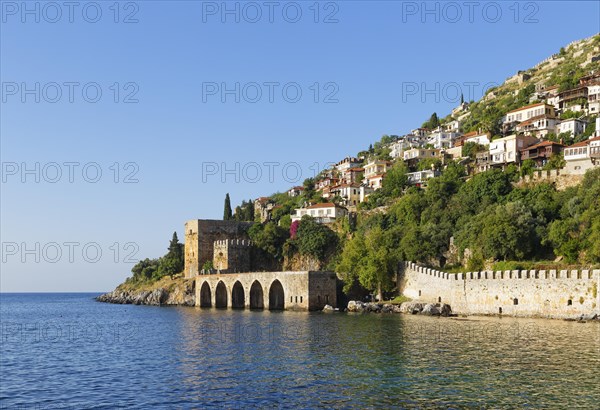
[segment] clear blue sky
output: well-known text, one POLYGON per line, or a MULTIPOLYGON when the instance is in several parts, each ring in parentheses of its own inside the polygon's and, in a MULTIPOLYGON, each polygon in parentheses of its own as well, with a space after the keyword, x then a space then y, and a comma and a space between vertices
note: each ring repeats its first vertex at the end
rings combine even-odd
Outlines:
MULTIPOLYGON (((362 1, 320 2, 318 17, 313 2, 280 2, 270 17, 268 3, 227 3, 227 7, 240 13, 221 15, 223 2, 177 1, 121 2, 117 21, 112 1, 100 1, 102 15, 95 24, 97 10, 85 2, 78 3, 71 16, 67 6, 58 11, 42 2, 2 2, 1 32, 1 157, 3 164, 1 207, 3 258, 0 291, 109 291, 129 275, 132 264, 122 261, 133 248, 121 249, 130 241, 138 247, 133 259, 162 256, 174 230, 182 238, 184 221, 196 218, 221 218, 225 193, 229 192, 234 203, 284 190, 293 185, 281 176, 284 163, 299 163, 303 179, 314 174, 314 163, 325 164, 356 153, 385 134, 402 134, 421 124, 433 111, 445 116, 457 103, 430 95, 402 93, 408 82, 432 89, 456 82, 467 95, 468 83, 500 83, 520 69, 529 68, 570 42, 599 33, 600 11, 598 2, 521 2, 516 9, 513 2, 479 3, 471 15, 465 2, 456 2, 461 11, 441 3, 426 3, 433 13, 422 15, 423 2, 362 1), (202 174, 206 163, 225 163, 228 168, 248 171, 237 184, 231 174, 223 184, 219 175, 202 174), (240 102, 228 93, 222 103, 220 88, 234 89, 239 82, 240 102), (95 99, 94 83, 98 84, 103 96, 95 103, 84 100, 82 89, 88 83, 86 99, 95 99), (36 172, 23 175, 22 163, 33 170, 38 162, 40 182, 35 182, 36 172), (272 182, 264 163, 278 162, 272 182), (246 163, 258 163, 264 175, 254 182, 256 168, 246 163), (120 164, 119 183, 114 183, 114 163, 120 164), (122 183, 126 176, 135 171, 136 183, 122 183), (271 103, 267 83, 277 83, 271 103), (122 102, 134 90, 137 103, 122 102), (97 167, 103 172, 100 181, 92 184, 97 167), (303 92, 299 101, 293 104, 296 86, 303 92), (116 262, 112 243, 118 243, 121 250, 116 262), (76 83, 72 103, 69 99, 70 82, 76 83), (76 162, 71 183, 68 162, 76 162), (94 263, 96 248, 103 250, 100 260, 94 263), (255 102, 257 87, 250 83, 258 83, 262 96, 255 102), (314 82, 321 89, 315 104, 314 82), (114 82, 121 90, 115 103, 114 82), (23 14, 23 3, 35 12, 23 14), (262 16, 253 23, 258 5, 262 16), (137 19, 137 23, 124 23, 125 18, 137 19), (52 163, 60 164, 61 178, 52 163), (295 24, 298 7, 303 14, 295 24), (281 88, 288 85, 284 99, 281 88), (70 261, 69 246, 75 251, 70 261), (81 175, 86 163, 86 179, 81 175)), ((482 91, 479 85, 473 98, 478 100, 482 91)), ((446 86, 447 95, 452 98, 453 86, 446 86)), ((293 177, 297 167, 290 166, 288 176, 293 177)))

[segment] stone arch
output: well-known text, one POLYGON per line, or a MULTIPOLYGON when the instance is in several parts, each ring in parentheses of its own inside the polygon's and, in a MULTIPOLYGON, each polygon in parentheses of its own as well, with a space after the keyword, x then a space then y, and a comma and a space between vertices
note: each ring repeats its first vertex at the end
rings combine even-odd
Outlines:
POLYGON ((242 285, 239 281, 236 281, 233 286, 232 289, 232 294, 231 298, 232 302, 232 308, 243 309, 245 306, 245 294, 244 289, 242 285))
POLYGON ((250 290, 250 309, 264 309, 264 299, 263 288, 259 281, 255 280, 252 284, 250 290))
POLYGON ((210 285, 206 281, 202 284, 200 292, 200 307, 212 307, 211 292, 210 285))
POLYGON ((219 281, 216 287, 215 296, 215 307, 220 308, 226 308, 227 306, 227 290, 225 285, 223 281, 219 281))
POLYGON ((279 280, 275 279, 271 284, 269 290, 269 310, 284 310, 284 299, 285 297, 283 287, 279 280))

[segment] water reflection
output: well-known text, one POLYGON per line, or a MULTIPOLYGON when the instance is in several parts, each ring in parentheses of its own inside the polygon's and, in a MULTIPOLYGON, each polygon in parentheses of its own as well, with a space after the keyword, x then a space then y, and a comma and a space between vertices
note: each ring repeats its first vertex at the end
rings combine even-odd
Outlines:
POLYGON ((483 318, 464 320, 395 315, 358 315, 286 312, 221 311, 181 309, 181 370, 183 383, 200 403, 244 403, 250 405, 285 405, 307 407, 324 406, 328 407, 435 406, 463 407, 467 406, 534 407, 588 406, 600 399, 595 371, 599 364, 600 327, 596 324, 536 320, 483 318))

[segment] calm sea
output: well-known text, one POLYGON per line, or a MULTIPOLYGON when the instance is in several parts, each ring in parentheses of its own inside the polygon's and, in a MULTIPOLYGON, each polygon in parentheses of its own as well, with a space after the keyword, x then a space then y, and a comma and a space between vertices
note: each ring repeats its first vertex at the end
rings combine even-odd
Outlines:
POLYGON ((0 294, 1 328, 0 408, 30 409, 201 408, 409 408, 597 408, 600 401, 600 326, 596 323, 579 324, 574 322, 485 318, 457 319, 396 315, 213 310, 102 304, 93 300, 94 294, 0 294))

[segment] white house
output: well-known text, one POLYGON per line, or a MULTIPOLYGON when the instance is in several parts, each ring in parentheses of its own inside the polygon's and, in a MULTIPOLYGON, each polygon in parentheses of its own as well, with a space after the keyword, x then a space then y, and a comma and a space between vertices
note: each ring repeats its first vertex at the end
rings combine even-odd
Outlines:
POLYGON ((359 202, 364 202, 370 194, 374 192, 374 189, 367 185, 364 184, 359 187, 359 202))
POLYGON ((554 106, 546 103, 538 103, 525 106, 511 111, 507 113, 504 120, 504 124, 516 122, 519 123, 542 115, 546 115, 550 117, 555 117, 555 111, 554 106))
POLYGON ((334 188, 330 191, 335 194, 340 196, 343 200, 346 206, 356 206, 360 201, 360 184, 353 184, 342 184, 334 188))
POLYGON ((460 128, 460 121, 456 120, 451 120, 453 121, 450 121, 444 125, 444 131, 449 132, 458 132, 460 128))
POLYGON ((292 221, 300 220, 303 216, 308 215, 316 219, 317 222, 322 223, 331 223, 340 218, 347 216, 348 212, 346 208, 333 203, 319 203, 303 208, 299 208, 295 210, 295 214, 292 215, 292 221))
POLYGON ((292 197, 296 197, 300 195, 304 192, 304 188, 301 186, 297 186, 292 188, 288 191, 288 196, 292 197))
POLYGON ((469 142, 475 143, 481 145, 489 145, 490 143, 490 135, 489 133, 485 133, 474 131, 472 131, 462 136, 462 141, 463 145, 469 142))
POLYGON ((600 84, 596 84, 588 86, 588 114, 596 114, 600 113, 600 84))
POLYGON ((394 142, 389 145, 390 151, 390 157, 395 159, 398 158, 402 158, 402 157, 404 150, 409 149, 411 148, 412 144, 404 138, 403 138, 394 142))
POLYGON ((431 178, 436 177, 440 175, 439 171, 429 170, 423 170, 425 171, 420 171, 408 173, 407 172, 408 184, 418 186, 424 185, 427 180, 431 178))
POLYGON ((490 165, 501 165, 511 163, 515 163, 519 161, 519 154, 520 150, 538 142, 538 140, 532 136, 520 135, 512 135, 491 141, 489 147, 489 157, 490 165))
POLYGON ((575 118, 564 120, 559 123, 557 129, 558 133, 571 132, 571 135, 576 136, 582 134, 585 130, 587 123, 588 122, 575 118))
POLYGON ((443 149, 452 148, 454 145, 454 141, 460 134, 456 132, 445 132, 440 130, 436 130, 428 136, 426 140, 427 144, 431 144, 434 148, 439 149, 443 149))
POLYGON ((393 164, 389 161, 381 160, 372 160, 364 166, 364 175, 365 179, 372 177, 379 174, 385 174, 389 167, 393 164))
POLYGON ((564 174, 579 175, 584 174, 587 170, 596 166, 600 165, 600 136, 598 137, 593 137, 587 140, 572 145, 564 149, 564 157, 566 164, 563 170, 564 174))
POLYGON ((353 168, 358 167, 362 165, 362 163, 358 158, 352 157, 346 157, 335 165, 335 167, 338 171, 342 173, 351 168, 353 168))
POLYGON ((533 117, 520 123, 516 127, 516 131, 523 133, 527 135, 535 135, 541 137, 545 136, 549 133, 556 133, 557 125, 561 121, 553 116, 545 115, 541 115, 536 117, 533 117))
POLYGON ((367 178, 365 178, 365 182, 367 186, 374 190, 378 190, 378 189, 382 188, 383 184, 384 174, 377 174, 371 176, 367 178))
POLYGON ((433 158, 440 157, 440 150, 438 149, 414 148, 405 151, 403 157, 404 161, 409 161, 415 159, 419 160, 420 159, 433 158))

